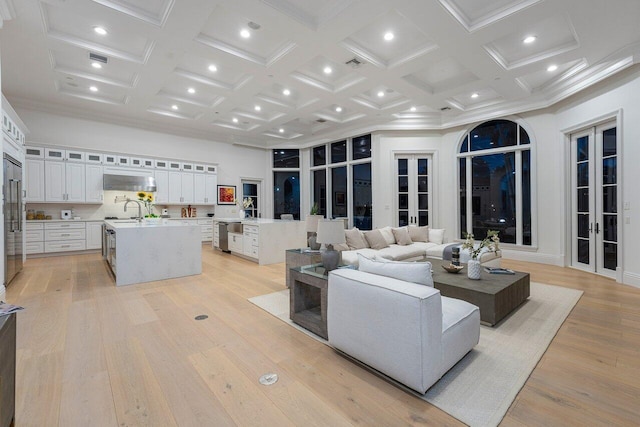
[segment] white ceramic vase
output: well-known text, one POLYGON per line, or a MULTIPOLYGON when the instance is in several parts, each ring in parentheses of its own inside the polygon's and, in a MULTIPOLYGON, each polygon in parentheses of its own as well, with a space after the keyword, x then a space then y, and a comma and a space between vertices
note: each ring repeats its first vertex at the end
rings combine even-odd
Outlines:
POLYGON ((481 265, 479 261, 475 259, 471 259, 468 261, 467 268, 467 274, 469 279, 478 280, 481 278, 481 265))
POLYGON ((238 212, 239 218, 244 219, 245 217, 245 211, 242 209, 241 208, 238 212))

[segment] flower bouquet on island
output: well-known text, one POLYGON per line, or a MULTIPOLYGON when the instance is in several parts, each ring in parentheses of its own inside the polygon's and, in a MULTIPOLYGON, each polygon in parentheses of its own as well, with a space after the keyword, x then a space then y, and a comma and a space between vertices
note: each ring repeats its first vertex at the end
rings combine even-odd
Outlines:
POLYGON ((144 216, 146 218, 160 218, 153 211, 154 206, 153 200, 154 202, 154 197, 153 193, 141 191, 136 193, 139 201, 143 203, 147 212, 144 216))

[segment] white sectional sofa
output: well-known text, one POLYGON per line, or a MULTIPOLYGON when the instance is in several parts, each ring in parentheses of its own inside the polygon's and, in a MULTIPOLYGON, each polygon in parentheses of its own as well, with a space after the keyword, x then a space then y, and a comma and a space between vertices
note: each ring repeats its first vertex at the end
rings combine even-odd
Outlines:
MULTIPOLYGON (((345 230, 347 244, 341 245, 335 245, 336 249, 341 250, 342 263, 358 267, 358 253, 372 259, 378 257, 393 261, 412 261, 426 258, 443 259, 443 255, 448 246, 453 245, 446 242, 444 229, 434 229, 427 227, 417 227, 411 226, 397 228, 387 227, 379 229, 388 246, 377 245, 378 248, 373 248, 367 237, 368 232, 355 229, 345 230), (410 244, 405 240, 402 245, 397 241, 395 236, 400 234, 396 231, 402 229, 406 229, 412 232, 413 237, 421 240, 412 240, 410 244), (361 239, 358 239, 355 233, 361 234, 361 239)), ((480 262, 485 266, 500 267, 501 253, 485 251, 479 257, 480 262)), ((470 257, 468 250, 461 250, 461 262, 466 263, 470 257)))
MULTIPOLYGON (((420 393, 424 393, 478 343, 480 330, 479 308, 464 301, 441 296, 439 291, 433 287, 356 270, 340 269, 331 272, 329 276, 327 315, 328 337, 330 345, 339 350, 420 393)), ((428 262, 426 266, 428 272, 431 267, 428 262)), ((424 271, 417 276, 424 276, 424 271)))

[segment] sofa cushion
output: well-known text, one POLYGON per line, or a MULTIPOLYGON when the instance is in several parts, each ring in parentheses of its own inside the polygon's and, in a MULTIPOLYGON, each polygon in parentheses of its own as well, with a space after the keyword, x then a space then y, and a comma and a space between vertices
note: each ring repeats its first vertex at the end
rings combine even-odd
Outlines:
POLYGON ((422 227, 416 226, 408 226, 407 229, 411 239, 414 242, 429 242, 429 226, 423 226, 422 227))
POLYGON ((443 243, 444 241, 444 237, 445 229, 435 229, 431 228, 430 230, 429 228, 429 242, 431 242, 435 243, 439 245, 443 243))
POLYGON ((389 226, 386 227, 378 229, 382 234, 387 242, 388 246, 396 243, 396 241, 392 231, 392 228, 389 226))
POLYGON ((358 228, 354 228, 349 230, 345 230, 345 237, 346 243, 350 249, 355 250, 359 249, 368 248, 369 246, 362 233, 358 228))
POLYGON ((430 262, 408 262, 378 261, 371 259, 359 254, 359 270, 361 271, 414 283, 434 287, 430 262))
POLYGON ((372 230, 364 233, 365 238, 367 241, 369 246, 373 249, 382 249, 388 247, 389 245, 382 234, 380 230, 372 230))
POLYGON ((341 243, 337 244, 333 244, 334 249, 337 251, 346 251, 350 250, 349 246, 345 243, 341 243))
POLYGON ((404 246, 412 244, 413 242, 406 227, 402 227, 400 228, 393 228, 392 231, 397 244, 400 245, 404 246))
POLYGON ((403 261, 411 259, 419 259, 425 257, 425 251, 421 248, 414 244, 405 246, 397 245, 393 244, 386 248, 377 251, 377 256, 384 259, 388 260, 397 261, 403 261))
POLYGON ((343 251, 341 253, 341 263, 351 265, 358 267, 358 255, 359 253, 370 258, 374 258, 378 252, 377 250, 369 248, 363 248, 363 249, 343 251))

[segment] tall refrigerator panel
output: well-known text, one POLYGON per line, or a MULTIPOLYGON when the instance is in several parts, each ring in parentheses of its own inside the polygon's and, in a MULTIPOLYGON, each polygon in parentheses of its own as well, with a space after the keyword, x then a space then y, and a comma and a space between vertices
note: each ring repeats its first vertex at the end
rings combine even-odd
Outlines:
POLYGON ((5 248, 5 276, 4 286, 8 285, 18 272, 22 271, 23 247, 23 239, 22 206, 23 202, 22 195, 22 166, 20 162, 8 155, 4 153, 3 166, 4 171, 3 194, 3 200, 5 248))

